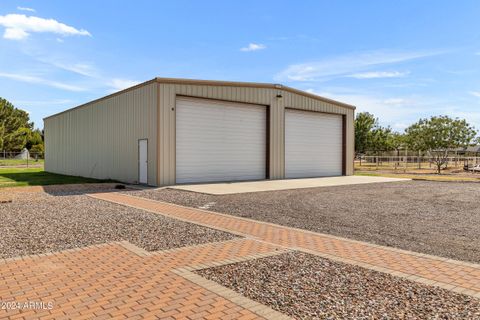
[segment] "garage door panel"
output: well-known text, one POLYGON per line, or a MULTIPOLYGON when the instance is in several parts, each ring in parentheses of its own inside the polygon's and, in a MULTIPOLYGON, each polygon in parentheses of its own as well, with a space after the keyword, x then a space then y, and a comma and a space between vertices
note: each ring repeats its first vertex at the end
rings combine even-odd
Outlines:
POLYGON ((287 110, 285 117, 285 166, 287 178, 293 178, 323 176, 337 176, 342 174, 342 164, 343 150, 342 145, 343 123, 342 116, 329 114, 291 110, 287 110))
POLYGON ((197 182, 265 179, 266 166, 266 108, 261 106, 204 100, 205 99, 178 99, 176 110, 176 183, 197 182))

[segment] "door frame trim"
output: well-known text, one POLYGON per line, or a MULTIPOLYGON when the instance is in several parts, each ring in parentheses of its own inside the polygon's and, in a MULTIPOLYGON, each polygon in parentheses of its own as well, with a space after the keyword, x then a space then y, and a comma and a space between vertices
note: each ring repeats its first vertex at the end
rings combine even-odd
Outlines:
MULTIPOLYGON (((179 94, 175 94, 174 101, 174 107, 172 107, 172 111, 174 111, 174 151, 174 178, 175 184, 178 184, 176 175, 177 155, 176 137, 177 135, 177 103, 179 99, 188 100, 196 100, 213 101, 214 104, 221 104, 222 102, 241 105, 248 105, 260 107, 265 107, 266 121, 266 125, 265 129, 266 133, 265 140, 265 148, 266 152, 265 163, 265 179, 261 180, 270 180, 270 137, 271 135, 270 130, 271 126, 270 119, 271 106, 267 104, 256 103, 252 103, 240 101, 212 98, 191 95, 179 94)), ((259 181, 257 180, 245 180, 248 181, 259 181)))
POLYGON ((271 132, 270 134, 271 122, 271 106, 269 105, 267 106, 266 107, 266 126, 265 131, 266 135, 265 140, 265 148, 266 152, 265 157, 265 171, 266 169, 265 176, 265 180, 270 180, 270 153, 271 155, 270 148, 270 140, 271 132))
POLYGON ((347 174, 347 160, 346 156, 347 150, 347 137, 346 139, 347 120, 346 115, 342 115, 342 176, 346 176, 347 174))
POLYGON ((148 138, 142 138, 137 140, 137 173, 138 181, 137 179, 138 184, 147 185, 148 185, 148 152, 149 146, 148 148, 149 143, 148 138), (146 141, 147 149, 147 182, 145 183, 140 182, 140 141, 141 141, 144 140, 146 141))
MULTIPOLYGON (((318 114, 324 114, 341 116, 342 120, 342 164, 341 163, 342 169, 342 176, 346 176, 346 169, 347 159, 346 155, 347 151, 347 138, 346 134, 347 126, 346 120, 347 115, 341 113, 327 112, 310 110, 306 110, 292 107, 284 107, 284 131, 283 129, 284 137, 284 160, 286 157, 286 150, 285 146, 286 142, 286 115, 287 111, 293 111, 306 112, 318 114)), ((286 177, 286 159, 284 162, 284 174, 286 177)))

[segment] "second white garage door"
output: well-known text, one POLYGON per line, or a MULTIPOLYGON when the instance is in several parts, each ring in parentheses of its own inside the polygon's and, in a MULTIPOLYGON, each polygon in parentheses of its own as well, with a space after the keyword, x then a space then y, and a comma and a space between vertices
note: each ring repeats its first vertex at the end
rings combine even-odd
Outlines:
POLYGON ((285 171, 286 178, 316 177, 325 176, 338 176, 342 175, 343 159, 342 137, 343 131, 343 120, 341 115, 337 115, 321 113, 292 110, 287 110, 285 114, 285 171))
POLYGON ((245 180, 266 179, 266 107, 261 106, 202 99, 178 98, 176 104, 176 183, 203 182, 245 180))

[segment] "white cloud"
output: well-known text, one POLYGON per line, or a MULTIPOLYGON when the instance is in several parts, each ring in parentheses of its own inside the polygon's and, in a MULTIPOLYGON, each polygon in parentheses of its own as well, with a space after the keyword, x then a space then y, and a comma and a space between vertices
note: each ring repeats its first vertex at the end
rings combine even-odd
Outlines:
POLYGON ((393 129, 399 132, 402 132, 411 125, 403 122, 396 122, 391 125, 391 126, 393 129))
POLYGON ((389 71, 372 71, 370 72, 356 73, 346 76, 349 77, 359 79, 366 79, 385 78, 395 78, 404 77, 409 74, 409 72, 389 71))
POLYGON ((108 84, 109 88, 110 86, 113 92, 122 90, 136 85, 140 83, 140 82, 133 80, 126 79, 114 78, 108 84))
POLYGON ((394 64, 439 54, 442 52, 402 52, 384 51, 380 50, 374 51, 343 55, 307 63, 294 64, 289 66, 274 77, 279 81, 312 81, 321 80, 322 78, 344 76, 360 72, 373 67, 384 65, 394 64))
POLYGON ((476 97, 479 97, 480 99, 480 91, 471 91, 470 94, 476 97))
POLYGON ((82 63, 66 64, 58 63, 54 65, 58 67, 60 67, 59 68, 79 74, 84 76, 91 77, 95 77, 97 74, 96 68, 91 65, 86 63, 82 63))
MULTIPOLYGON (((82 61, 74 56, 70 55, 64 55, 60 53, 43 50, 38 50, 24 49, 23 52, 37 62, 47 65, 49 67, 53 67, 87 77, 95 78, 99 78, 100 70, 95 66, 93 62, 87 61, 82 61)), ((59 40, 64 41, 61 39, 56 39, 59 40)))
POLYGON ((394 130, 402 131, 405 127, 423 117, 438 113, 443 107, 441 101, 436 100, 420 96, 413 96, 387 97, 370 93, 364 93, 360 91, 356 92, 350 90, 346 91, 342 89, 338 90, 331 88, 331 90, 322 92, 311 89, 307 91, 312 93, 356 106, 356 113, 367 111, 379 118, 381 124, 385 126, 390 125, 394 130))
POLYGON ((250 44, 246 47, 241 48, 240 50, 245 52, 256 51, 266 49, 266 46, 262 44, 250 43, 248 43, 250 44))
POLYGON ((409 102, 409 100, 402 98, 390 98, 383 100, 383 102, 388 105, 404 105, 409 102))
POLYGON ((0 72, 0 77, 23 82, 39 84, 48 86, 69 91, 79 92, 80 91, 85 91, 86 89, 84 88, 55 81, 50 80, 35 76, 16 74, 10 73, 0 72))
POLYGON ((36 59, 39 61, 45 63, 63 70, 75 73, 83 76, 90 77, 98 77, 98 72, 96 68, 92 65, 88 63, 84 62, 77 63, 73 63, 58 61, 61 59, 36 59))
POLYGON ((480 129, 480 112, 473 108, 457 105, 455 100, 450 101, 437 96, 414 95, 392 96, 385 95, 374 91, 364 91, 360 89, 354 89, 343 87, 329 87, 322 91, 312 88, 305 91, 356 106, 356 113, 367 111, 375 115, 383 126, 390 126, 395 130, 400 132, 410 125, 416 122, 421 118, 428 118, 434 115, 448 115, 452 117, 459 117, 466 120, 471 124, 480 129))
POLYGON ((5 28, 4 37, 5 39, 16 40, 25 39, 29 34, 23 30, 21 29, 17 29, 7 28, 6 30, 5 28))
POLYGON ((17 6, 17 10, 24 11, 32 12, 36 12, 36 10, 32 8, 27 7, 17 6))
POLYGON ((64 36, 74 35, 91 36, 91 35, 87 30, 81 29, 77 29, 73 27, 57 21, 53 19, 48 19, 32 16, 28 16, 21 14, 8 14, 4 16, 0 16, 0 25, 5 27, 4 38, 14 40, 21 40, 27 38, 30 33, 44 33, 46 32, 58 34, 64 36))

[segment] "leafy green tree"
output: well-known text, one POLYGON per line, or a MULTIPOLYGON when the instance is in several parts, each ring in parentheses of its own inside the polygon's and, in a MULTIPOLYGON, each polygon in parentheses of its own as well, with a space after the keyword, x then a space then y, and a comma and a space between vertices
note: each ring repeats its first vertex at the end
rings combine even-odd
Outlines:
POLYGON ((357 113, 355 121, 355 149, 356 153, 364 153, 367 151, 383 151, 392 150, 390 143, 390 137, 392 133, 391 128, 380 126, 377 118, 373 115, 367 112, 357 113))
POLYGON ((397 132, 391 132, 387 138, 387 142, 389 150, 393 150, 397 151, 397 156, 399 156, 399 151, 403 148, 404 148, 406 144, 406 140, 405 135, 397 132))
POLYGON ((31 156, 35 158, 36 159, 40 159, 44 158, 44 145, 42 144, 35 144, 37 145, 33 145, 29 151, 30 151, 31 156))
POLYGON ((43 132, 38 129, 35 129, 35 130, 31 132, 29 136, 26 144, 26 148, 30 151, 31 155, 35 157, 36 158, 43 158, 44 148, 43 132))
POLYGON ((371 114, 367 112, 361 112, 356 115, 355 122, 355 153, 364 153, 370 148, 371 144, 372 135, 371 131, 378 126, 378 120, 371 114))
POLYGON ((476 145, 479 145, 480 143, 480 136, 476 137, 472 143, 472 144, 476 145))
POLYGON ((0 150, 15 151, 20 151, 25 147, 32 131, 33 127, 33 123, 29 122, 29 117, 27 112, 16 108, 8 101, 0 97, 0 150))
POLYGON ((30 150, 33 146, 38 145, 43 145, 43 139, 42 132, 38 129, 34 129, 27 138, 26 148, 30 150))
POLYGON ((406 143, 406 139, 405 135, 397 132, 391 132, 387 138, 387 140, 388 148, 391 150, 395 150, 397 159, 395 164, 395 168, 400 165, 399 164, 400 150, 405 147, 406 143))
POLYGON ((392 131, 390 127, 382 127, 378 125, 372 129, 370 133, 370 137, 368 146, 370 150, 375 151, 388 151, 392 149, 390 142, 391 138, 389 137, 392 135, 392 131))
POLYGON ((464 120, 457 118, 453 119, 447 116, 434 116, 429 119, 421 119, 406 129, 406 142, 410 149, 414 150, 427 152, 430 156, 430 162, 435 164, 437 168, 437 172, 440 173, 443 166, 447 163, 449 150, 456 148, 468 146, 477 135, 477 131, 464 120))

